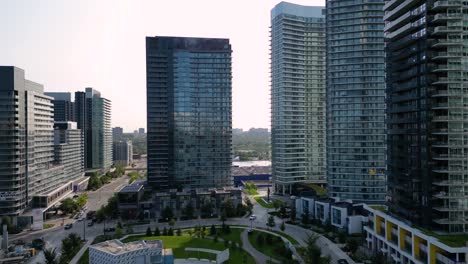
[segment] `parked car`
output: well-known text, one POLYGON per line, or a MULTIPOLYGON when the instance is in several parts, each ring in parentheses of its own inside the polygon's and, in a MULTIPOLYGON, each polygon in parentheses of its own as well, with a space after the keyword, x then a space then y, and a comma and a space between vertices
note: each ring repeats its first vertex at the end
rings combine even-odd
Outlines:
POLYGON ((73 224, 69 223, 70 224, 66 224, 64 227, 64 229, 71 229, 73 226, 73 224))
POLYGON ((251 215, 249 219, 251 220, 255 220, 257 218, 256 215, 252 214, 254 215, 251 215))
POLYGON ((104 231, 107 232, 114 232, 115 230, 115 228, 113 227, 107 227, 109 228, 105 228, 104 231))
POLYGON ((90 227, 94 225, 94 223, 95 222, 92 221, 88 222, 87 226, 88 224, 88 227, 90 227))

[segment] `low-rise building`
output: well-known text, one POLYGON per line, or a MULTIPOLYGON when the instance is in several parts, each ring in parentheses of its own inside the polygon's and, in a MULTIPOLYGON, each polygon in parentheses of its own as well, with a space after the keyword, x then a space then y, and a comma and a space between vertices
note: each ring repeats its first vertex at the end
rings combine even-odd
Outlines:
POLYGON ((340 230, 344 230, 349 234, 353 234, 362 233, 363 226, 368 220, 367 216, 368 212, 364 209, 364 205, 360 203, 356 204, 349 200, 342 201, 338 198, 321 197, 311 192, 304 193, 295 200, 296 218, 301 219, 306 216, 310 220, 315 220, 319 221, 323 224, 330 224, 340 230))
POLYGON ((89 246, 89 263, 92 264, 164 264, 174 264, 174 258, 171 249, 163 249, 163 245, 161 240, 143 241, 145 240, 126 243, 123 243, 119 240, 115 239, 89 246))
POLYGON ((375 253, 381 253, 394 263, 427 264, 457 264, 468 263, 468 236, 465 234, 452 234, 446 235, 420 229, 389 213, 384 206, 371 206, 365 205, 364 207, 369 213, 368 217, 369 221, 367 226, 363 227, 366 234, 366 246, 375 253))
POLYGON ((119 203, 119 210, 122 217, 131 219, 136 218, 143 214, 145 218, 154 218, 161 219, 164 208, 170 208, 175 217, 182 216, 184 210, 190 205, 193 209, 195 215, 200 210, 200 215, 204 216, 202 210, 203 207, 210 206, 211 212, 206 217, 217 215, 224 202, 230 201, 235 209, 242 201, 242 192, 240 188, 230 187, 207 189, 183 189, 181 190, 173 189, 163 192, 153 192, 149 186, 144 182, 139 181, 123 187, 118 193, 119 203))

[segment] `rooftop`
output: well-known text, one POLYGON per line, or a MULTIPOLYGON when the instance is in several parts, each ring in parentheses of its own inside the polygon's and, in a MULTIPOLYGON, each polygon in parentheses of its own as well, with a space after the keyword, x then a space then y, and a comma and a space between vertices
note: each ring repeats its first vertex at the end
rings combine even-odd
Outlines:
POLYGON ((162 249, 162 241, 160 240, 145 241, 145 240, 138 241, 126 243, 122 243, 119 239, 115 239, 99 243, 95 245, 89 246, 97 250, 99 250, 110 254, 117 255, 148 248, 162 249))
POLYGON ((121 189, 120 189, 119 193, 132 193, 139 192, 143 187, 143 185, 137 182, 137 183, 132 184, 128 185, 126 185, 121 189))

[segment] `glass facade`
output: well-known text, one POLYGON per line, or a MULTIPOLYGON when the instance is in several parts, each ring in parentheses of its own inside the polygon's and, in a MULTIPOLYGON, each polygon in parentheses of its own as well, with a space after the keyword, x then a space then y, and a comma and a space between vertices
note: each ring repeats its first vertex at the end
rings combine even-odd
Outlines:
POLYGON ((331 196, 371 203, 385 203, 386 191, 386 142, 385 111, 386 107, 385 98, 385 66, 383 24, 383 0, 327 0, 326 4, 327 34, 327 169, 328 191, 331 196))
POLYGON ((468 1, 416 1, 393 0, 385 2, 385 28, 387 63, 388 129, 388 154, 390 211, 430 230, 458 233, 468 231, 468 159, 468 87, 467 82, 468 76, 468 1))
POLYGON ((147 37, 147 101, 148 153, 148 182, 160 189, 175 187, 206 188, 227 186, 232 184, 231 173, 231 126, 232 120, 231 107, 231 49, 228 39, 181 38, 175 37, 147 37))
POLYGON ((293 184, 304 182, 325 184, 325 176, 326 156, 325 151, 326 141, 325 74, 325 18, 322 14, 323 7, 304 6, 282 2, 271 11, 271 117, 272 135, 271 139, 272 151, 272 174, 276 192, 290 192, 293 184))

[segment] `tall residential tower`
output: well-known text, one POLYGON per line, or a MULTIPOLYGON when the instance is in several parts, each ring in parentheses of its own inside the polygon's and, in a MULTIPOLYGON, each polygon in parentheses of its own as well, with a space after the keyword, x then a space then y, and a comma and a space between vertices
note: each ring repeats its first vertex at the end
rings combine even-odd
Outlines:
POLYGON ((383 10, 384 0, 326 0, 327 38, 327 169, 328 191, 330 196, 372 203, 381 203, 386 201, 386 153, 385 100, 385 61, 383 27, 383 10))
POLYGON ((449 232, 468 232, 468 83, 468 1, 454 1, 394 0, 385 2, 385 32, 387 53, 388 141, 388 155, 390 210, 400 216, 428 229, 449 232))
POLYGON ((303 6, 285 2, 281 2, 272 9, 271 14, 271 119, 272 133, 271 137, 272 153, 272 174, 276 193, 290 193, 295 183, 325 183, 326 153, 326 131, 325 64, 326 60, 325 51, 325 18, 322 13, 323 7, 303 6))
POLYGON ((231 109, 231 46, 228 39, 193 38, 175 37, 146 37, 147 79, 147 131, 148 161, 148 182, 153 186, 160 189, 179 187, 206 188, 232 185, 231 172, 231 124, 232 120, 231 109))

